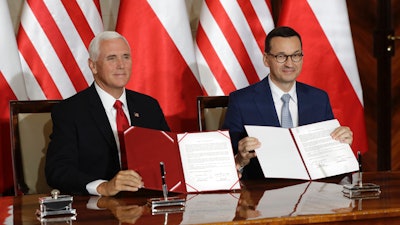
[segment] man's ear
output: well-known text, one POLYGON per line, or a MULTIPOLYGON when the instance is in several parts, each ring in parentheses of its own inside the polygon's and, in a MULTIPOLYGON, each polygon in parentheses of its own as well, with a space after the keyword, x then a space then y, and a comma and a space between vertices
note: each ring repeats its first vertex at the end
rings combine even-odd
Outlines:
POLYGON ((269 62, 267 57, 269 56, 265 53, 263 55, 263 62, 266 67, 269 67, 269 62))
POLYGON ((97 72, 96 63, 89 58, 88 61, 89 68, 90 68, 93 74, 96 74, 97 72))

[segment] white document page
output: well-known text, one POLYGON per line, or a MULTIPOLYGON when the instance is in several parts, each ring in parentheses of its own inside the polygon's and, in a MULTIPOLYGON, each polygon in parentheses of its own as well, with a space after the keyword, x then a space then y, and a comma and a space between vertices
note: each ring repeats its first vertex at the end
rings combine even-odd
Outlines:
POLYGON ((294 137, 298 145, 299 150, 308 169, 312 180, 338 175, 355 171, 359 168, 357 160, 349 144, 334 140, 330 135, 334 130, 336 128, 340 126, 339 122, 335 119, 331 120, 293 128, 291 129, 294 137))
POLYGON ((260 163, 263 173, 266 178, 285 178, 309 180, 310 178, 303 163, 289 130, 286 128, 277 127, 245 125, 245 129, 250 137, 256 137, 261 143, 261 148, 256 149, 257 157, 260 163))
POLYGON ((178 134, 179 149, 182 163, 184 176, 186 184, 186 188, 188 192, 196 192, 220 190, 240 189, 239 180, 234 160, 233 152, 228 131, 214 131, 210 132, 188 133, 178 134))
POLYGON ((261 148, 256 150, 257 156, 265 177, 274 178, 284 178, 313 180, 351 172, 358 170, 358 163, 356 158, 349 145, 332 139, 330 133, 336 128, 340 126, 338 121, 336 119, 292 128, 293 138, 288 128, 260 126, 245 126, 247 132, 250 136, 258 138, 261 143, 261 148))

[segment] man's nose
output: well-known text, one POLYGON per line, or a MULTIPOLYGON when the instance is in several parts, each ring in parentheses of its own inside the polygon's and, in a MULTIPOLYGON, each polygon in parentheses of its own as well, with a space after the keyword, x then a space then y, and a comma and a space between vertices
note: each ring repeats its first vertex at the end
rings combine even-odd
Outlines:
POLYGON ((124 68, 124 62, 122 58, 118 58, 117 61, 117 68, 122 68, 120 69, 124 68))

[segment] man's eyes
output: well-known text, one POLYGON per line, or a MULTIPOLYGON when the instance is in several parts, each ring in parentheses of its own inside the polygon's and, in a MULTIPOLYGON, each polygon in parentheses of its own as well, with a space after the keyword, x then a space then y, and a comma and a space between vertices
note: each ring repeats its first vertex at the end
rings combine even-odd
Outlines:
MULTIPOLYGON (((108 61, 112 61, 117 59, 119 57, 115 56, 110 56, 106 57, 107 62, 108 61)), ((122 58, 125 59, 130 59, 131 57, 128 53, 127 55, 123 55, 122 58)))

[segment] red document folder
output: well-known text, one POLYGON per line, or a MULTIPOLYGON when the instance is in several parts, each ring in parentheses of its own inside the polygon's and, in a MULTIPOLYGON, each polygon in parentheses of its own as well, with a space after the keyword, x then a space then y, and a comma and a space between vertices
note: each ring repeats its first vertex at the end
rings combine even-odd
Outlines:
POLYGON ((188 133, 180 134, 138 127, 131 127, 124 132, 125 142, 125 146, 127 153, 128 168, 136 171, 142 176, 145 188, 156 190, 162 190, 162 182, 160 166, 160 162, 164 163, 166 175, 165 178, 168 190, 171 192, 186 193, 191 192, 202 192, 222 190, 240 189, 239 180, 235 165, 228 131, 223 131, 188 133))
POLYGON ((142 177, 146 189, 162 190, 162 183, 160 167, 160 162, 164 162, 166 175, 166 183, 170 192, 186 193, 183 171, 178 146, 177 137, 175 133, 155 130, 138 127, 132 127, 124 132, 125 141, 125 145, 127 153, 128 168, 137 171, 142 177))

